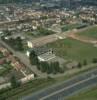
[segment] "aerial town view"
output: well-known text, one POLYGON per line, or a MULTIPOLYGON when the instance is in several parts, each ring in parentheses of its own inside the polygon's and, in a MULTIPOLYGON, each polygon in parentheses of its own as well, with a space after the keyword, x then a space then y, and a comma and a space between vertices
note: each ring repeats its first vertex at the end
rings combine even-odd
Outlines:
POLYGON ((97 0, 0 0, 0 100, 97 100, 97 0))

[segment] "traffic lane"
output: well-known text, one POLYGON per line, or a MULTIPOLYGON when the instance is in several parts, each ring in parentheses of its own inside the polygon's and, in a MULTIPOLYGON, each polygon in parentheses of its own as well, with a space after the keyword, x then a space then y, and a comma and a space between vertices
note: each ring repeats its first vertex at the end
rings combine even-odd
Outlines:
POLYGON ((84 75, 82 75, 76 78, 65 82, 61 84, 50 88, 40 92, 41 93, 37 93, 30 96, 24 99, 25 100, 38 100, 42 97, 46 96, 54 92, 69 86, 78 82, 86 79, 94 75, 97 75, 97 70, 94 71, 90 73, 88 73, 84 75))
POLYGON ((40 99, 43 100, 62 100, 65 99, 63 100, 67 99, 65 98, 73 94, 78 91, 78 92, 83 89, 88 88, 86 87, 92 86, 96 84, 97 84, 97 77, 94 78, 89 80, 82 83, 78 84, 73 87, 67 89, 54 95, 44 99, 40 99))

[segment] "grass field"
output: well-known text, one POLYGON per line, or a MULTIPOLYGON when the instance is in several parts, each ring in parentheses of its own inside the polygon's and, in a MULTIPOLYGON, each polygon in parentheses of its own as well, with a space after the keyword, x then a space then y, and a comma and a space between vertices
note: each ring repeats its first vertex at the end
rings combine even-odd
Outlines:
POLYGON ((81 42, 73 39, 67 38, 68 39, 60 40, 59 40, 53 43, 49 44, 48 43, 48 47, 54 48, 53 49, 56 54, 56 55, 68 60, 72 60, 81 61, 86 60, 90 62, 91 60, 92 62, 92 59, 97 57, 97 48, 95 47, 93 47, 93 45, 81 42))
POLYGON ((66 31, 70 30, 75 29, 84 25, 85 24, 76 23, 74 24, 70 24, 62 26, 62 31, 66 31))
POLYGON ((91 38, 97 39, 97 26, 93 26, 95 27, 92 27, 82 32, 78 33, 78 35, 91 38))
POLYGON ((45 36, 53 34, 55 34, 55 32, 54 31, 43 28, 39 28, 41 29, 38 29, 32 32, 25 32, 25 34, 30 36, 34 38, 38 37, 45 36))
POLYGON ((97 100, 97 86, 93 88, 89 90, 88 90, 85 92, 80 93, 77 95, 73 96, 66 100, 97 100))

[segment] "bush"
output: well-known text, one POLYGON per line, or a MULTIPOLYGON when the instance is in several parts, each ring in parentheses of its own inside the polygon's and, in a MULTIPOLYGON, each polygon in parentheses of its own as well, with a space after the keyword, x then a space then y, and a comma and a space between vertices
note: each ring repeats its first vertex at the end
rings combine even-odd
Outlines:
POLYGON ((93 63, 97 63, 97 58, 93 58, 93 62, 92 60, 93 63))
POLYGON ((87 60, 84 60, 83 63, 84 66, 88 65, 87 64, 87 60))
POLYGON ((10 79, 11 84, 12 88, 16 88, 20 86, 20 82, 16 79, 15 75, 12 75, 10 79))
POLYGON ((77 66, 79 68, 83 67, 81 66, 83 65, 79 62, 77 66))
POLYGON ((30 54, 30 55, 29 59, 31 64, 34 65, 38 65, 39 68, 39 61, 37 56, 35 52, 33 50, 30 54))

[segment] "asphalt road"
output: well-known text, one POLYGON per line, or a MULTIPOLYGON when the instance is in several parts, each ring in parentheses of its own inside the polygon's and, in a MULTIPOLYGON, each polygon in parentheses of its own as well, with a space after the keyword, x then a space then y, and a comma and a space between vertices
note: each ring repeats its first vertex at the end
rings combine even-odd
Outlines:
POLYGON ((30 95, 26 97, 22 98, 22 100, 63 100, 72 95, 82 90, 87 88, 88 87, 95 86, 93 85, 97 84, 97 69, 94 70, 86 73, 85 73, 82 75, 80 75, 71 79, 69 79, 69 80, 59 84, 55 86, 53 86, 49 88, 45 89, 30 95))

